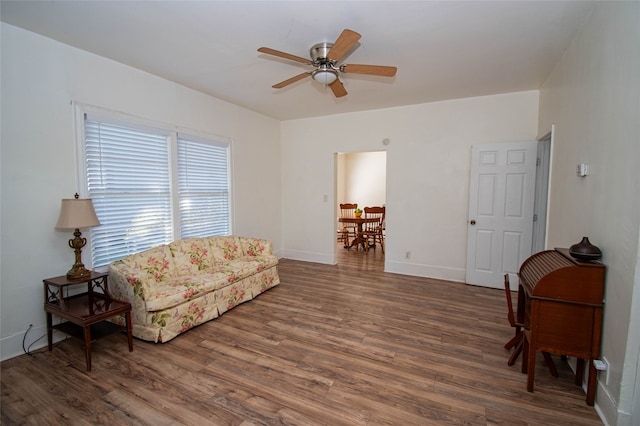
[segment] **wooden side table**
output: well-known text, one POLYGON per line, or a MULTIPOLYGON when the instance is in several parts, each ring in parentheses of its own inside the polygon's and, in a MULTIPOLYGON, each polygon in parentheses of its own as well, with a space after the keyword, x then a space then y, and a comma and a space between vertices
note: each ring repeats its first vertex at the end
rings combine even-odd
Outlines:
POLYGON ((64 276, 44 279, 44 309, 46 313, 48 345, 48 350, 52 351, 52 330, 56 329, 75 337, 80 337, 84 338, 87 371, 91 371, 91 351, 92 325, 95 338, 122 328, 114 324, 103 322, 109 318, 121 314, 125 314, 129 351, 133 350, 131 315, 131 307, 130 303, 113 299, 108 291, 108 273, 98 273, 92 271, 88 277, 77 280, 71 280, 64 276), (72 288, 87 283, 87 292, 69 295, 72 288), (52 321, 52 314, 67 320, 68 321, 53 326, 52 321))

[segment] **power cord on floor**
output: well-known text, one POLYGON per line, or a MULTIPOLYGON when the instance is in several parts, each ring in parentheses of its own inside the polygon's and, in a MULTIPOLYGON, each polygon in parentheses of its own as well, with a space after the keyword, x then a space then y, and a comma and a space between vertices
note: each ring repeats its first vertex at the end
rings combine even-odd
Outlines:
POLYGON ((30 348, 26 348, 25 345, 27 335, 33 326, 31 323, 28 327, 24 334, 22 341, 22 347, 25 354, 32 356, 32 355, 29 351, 31 346, 33 343, 28 347, 30 348))
MULTIPOLYGON (((33 328, 33 324, 29 324, 29 325, 23 336, 22 344, 23 352, 28 355, 30 356, 34 356, 34 355, 31 351, 31 347, 43 338, 45 337, 45 333, 32 342, 30 343, 28 347, 25 347, 26 339, 27 335, 32 328, 33 328)), ((54 345, 52 346, 56 346, 67 340, 68 336, 65 336, 65 338, 58 342, 54 345)))

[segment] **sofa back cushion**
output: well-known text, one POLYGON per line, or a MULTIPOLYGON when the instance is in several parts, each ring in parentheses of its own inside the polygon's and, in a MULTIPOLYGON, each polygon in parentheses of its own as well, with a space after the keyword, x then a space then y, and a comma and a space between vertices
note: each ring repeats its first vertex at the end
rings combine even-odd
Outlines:
POLYGON ((210 250, 211 262, 216 263, 225 263, 243 256, 242 248, 239 237, 235 236, 214 236, 212 237, 206 237, 201 240, 205 241, 209 246, 210 250))
POLYGON ((211 249, 205 238, 189 238, 187 239, 179 240, 172 242, 169 246, 174 259, 177 275, 182 276, 186 274, 191 274, 211 267, 213 263, 213 259, 211 255, 211 249))
POLYGON ((174 274, 175 267, 173 257, 168 245, 163 245, 146 250, 142 252, 130 255, 122 259, 122 263, 128 267, 139 271, 145 274, 151 282, 160 282, 171 278, 174 274))
POLYGON ((244 256, 255 256, 268 255, 272 254, 272 243, 268 240, 253 238, 240 238, 242 248, 244 256))

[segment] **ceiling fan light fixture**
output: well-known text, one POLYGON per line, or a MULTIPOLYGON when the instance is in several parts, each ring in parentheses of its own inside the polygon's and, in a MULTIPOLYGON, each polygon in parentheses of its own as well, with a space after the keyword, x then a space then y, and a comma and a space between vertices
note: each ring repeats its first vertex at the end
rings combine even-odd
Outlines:
POLYGON ((288 86, 311 75, 313 80, 330 88, 336 98, 346 96, 347 92, 343 83, 339 78, 339 73, 359 74, 388 77, 394 77, 398 68, 391 66, 356 64, 339 64, 342 59, 356 46, 361 35, 354 31, 345 28, 334 43, 323 42, 313 45, 309 51, 311 60, 287 53, 265 47, 258 48, 259 52, 308 65, 313 66, 314 70, 305 72, 276 84, 271 87, 278 89, 288 86))
POLYGON ((312 72, 312 78, 321 84, 328 85, 334 82, 338 77, 336 71, 326 66, 322 66, 322 67, 312 72))

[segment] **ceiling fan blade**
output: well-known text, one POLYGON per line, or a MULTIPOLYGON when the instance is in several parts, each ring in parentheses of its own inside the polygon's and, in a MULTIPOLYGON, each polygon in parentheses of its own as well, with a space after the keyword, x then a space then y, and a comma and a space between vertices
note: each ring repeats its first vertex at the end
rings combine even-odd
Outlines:
POLYGON ((282 88, 293 83, 305 78, 311 75, 311 73, 310 72, 307 72, 303 73, 283 81, 272 86, 272 87, 277 89, 282 88))
POLYGON ((331 89, 335 97, 338 98, 347 95, 347 92, 343 84, 340 80, 341 79, 337 79, 332 83, 328 85, 331 89))
POLYGON ((333 61, 338 62, 361 37, 360 34, 346 28, 340 35, 327 54, 327 58, 333 61))
POLYGON ((311 60, 283 52, 272 49, 266 47, 262 47, 258 49, 258 53, 259 52, 279 57, 287 59, 305 64, 311 64, 311 60))
POLYGON ((370 65, 352 64, 339 66, 341 71, 347 73, 362 74, 391 77, 395 75, 397 71, 397 67, 386 66, 370 65))

